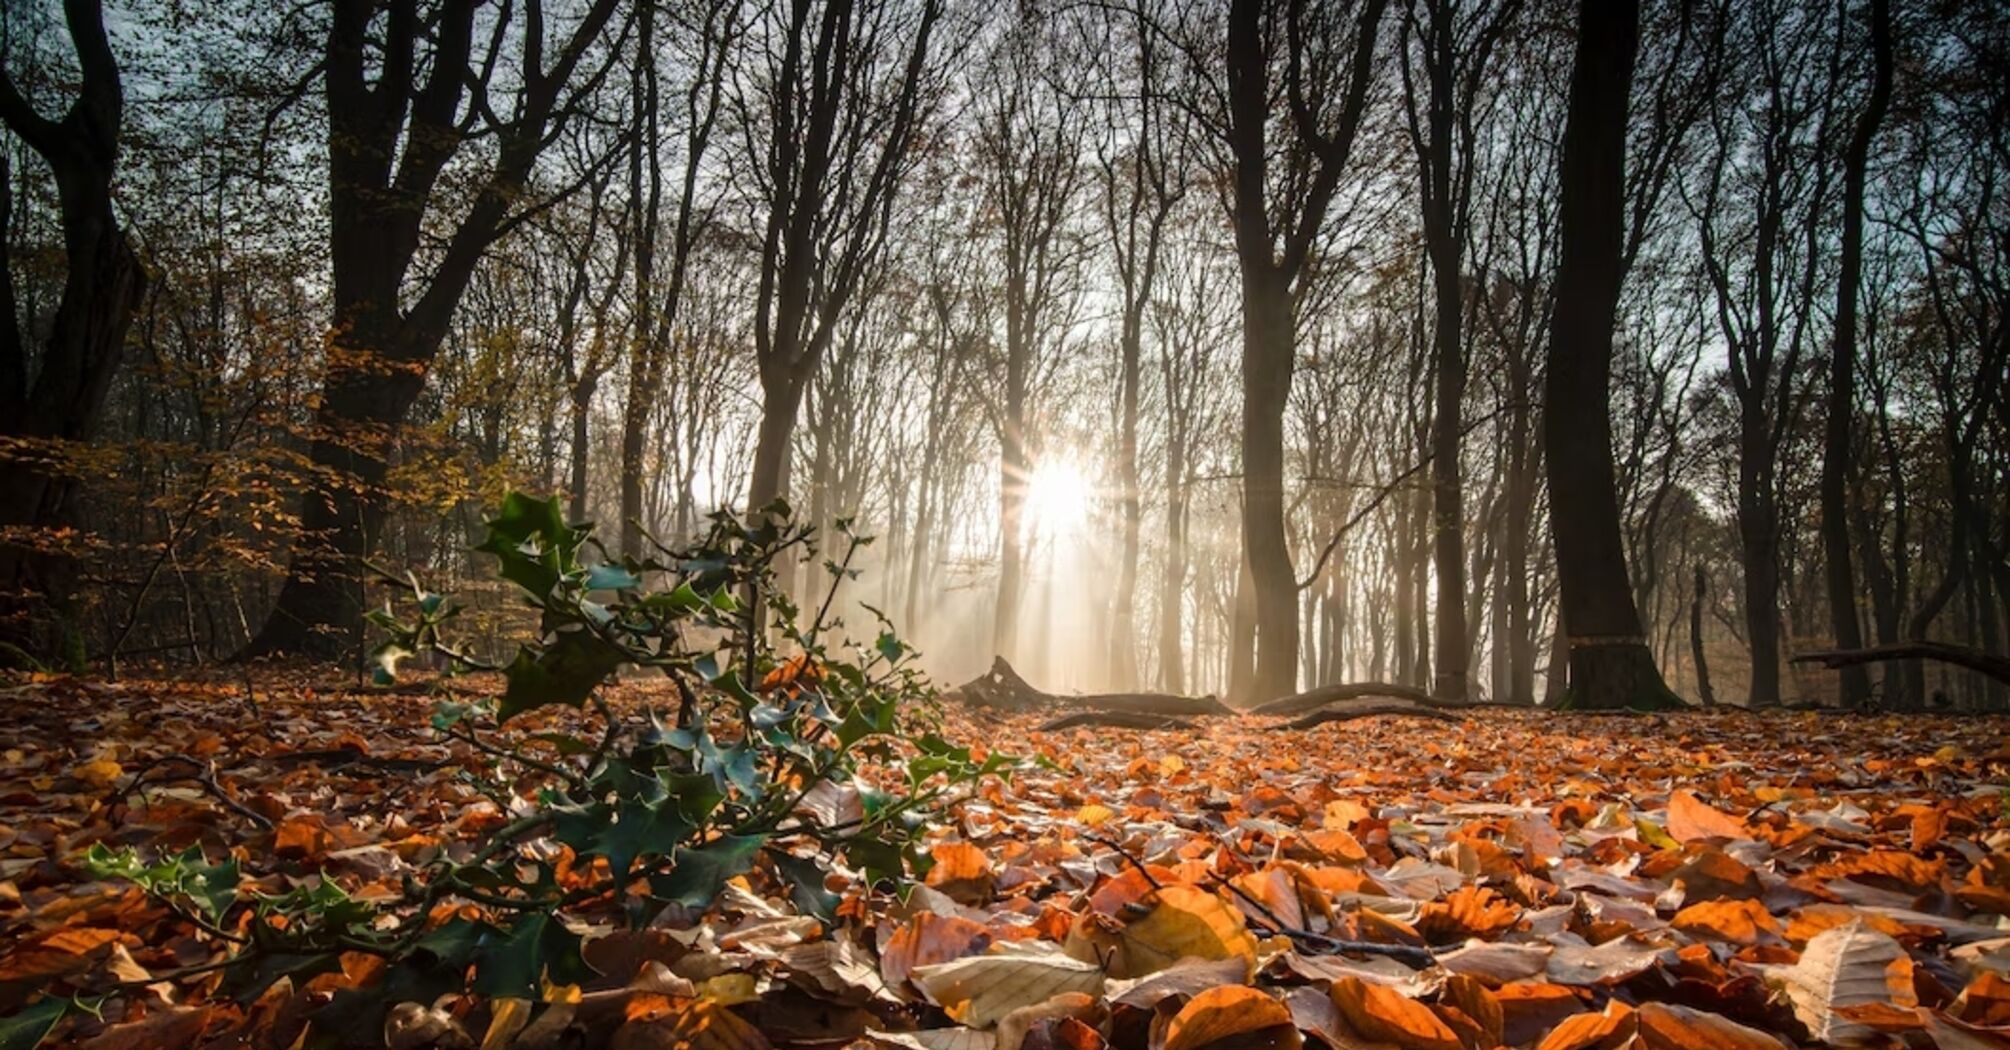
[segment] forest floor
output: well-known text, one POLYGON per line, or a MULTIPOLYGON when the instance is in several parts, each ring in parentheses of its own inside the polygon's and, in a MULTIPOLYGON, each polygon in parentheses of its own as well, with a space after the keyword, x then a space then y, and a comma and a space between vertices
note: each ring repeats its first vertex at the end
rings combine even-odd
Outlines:
MULTIPOLYGON (((758 870, 687 930, 611 935, 591 962, 604 978, 532 1009, 449 996, 393 1035, 409 1046, 841 1046, 859 1040, 928 1048, 1136 1046, 1167 1050, 1229 1045, 1572 1048, 1852 1044, 2008 1046, 2010 1031, 2010 720, 1718 712, 1618 718, 1485 709, 1461 724, 1379 717, 1282 734, 1254 717, 1221 717, 1180 733, 1087 728, 1041 733, 1038 717, 948 706, 942 736, 1050 760, 959 804, 926 885, 904 899, 854 886, 833 927, 800 915, 758 870), (674 986, 640 984, 651 959, 669 965, 674 986)), ((504 819, 449 763, 473 757, 431 733, 428 696, 370 694, 296 675, 252 680, 10 678, 0 688, 0 1018, 53 995, 106 995, 62 1021, 44 1044, 95 1047, 300 1046, 305 1019, 338 988, 374 978, 368 960, 238 1003, 218 991, 219 972, 160 979, 214 961, 226 946, 122 883, 94 880, 77 862, 94 843, 236 855, 273 890, 323 877, 362 897, 388 897, 432 856, 477 842, 504 819)), ((653 685, 623 684, 623 702, 668 704, 653 685)), ((510 728, 525 735, 574 716, 535 712, 510 728)))

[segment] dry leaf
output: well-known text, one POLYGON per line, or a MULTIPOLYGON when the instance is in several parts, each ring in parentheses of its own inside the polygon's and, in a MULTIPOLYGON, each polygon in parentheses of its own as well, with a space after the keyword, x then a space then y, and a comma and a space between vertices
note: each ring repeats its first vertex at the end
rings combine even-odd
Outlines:
POLYGON ((1669 799, 1667 817, 1667 833, 1679 842, 1710 838, 1744 838, 1750 835, 1742 820, 1713 808, 1688 790, 1677 790, 1669 799))
POLYGON ((1409 998, 1392 988, 1363 981, 1357 977, 1333 983, 1330 992, 1333 1002, 1350 1027, 1367 1039, 1396 1043, 1410 1050, 1463 1050, 1463 1045, 1453 1030, 1425 1005, 1409 998))
POLYGON ((1015 951, 996 952, 986 955, 963 958, 940 964, 915 968, 909 976, 930 1000, 943 1007, 956 1022, 985 1029, 1015 1009, 1045 1001, 1068 991, 1100 996, 1106 980, 1099 966, 1059 954, 1028 954, 1015 951))
POLYGON ((1285 1005, 1266 993, 1246 986, 1225 985, 1202 992, 1191 1000, 1173 1017, 1160 1050, 1199 1050, 1204 1047, 1274 1047, 1283 1050, 1295 1050, 1303 1043, 1291 1012, 1285 1005))
POLYGON ((1842 1011, 1865 1006, 1885 1006, 1909 1011, 1918 1005, 1911 958, 1897 941, 1856 921, 1824 932, 1811 939, 1797 964, 1765 966, 1765 981, 1786 993, 1797 1016, 1816 1039, 1832 1043, 1845 1043, 1874 1038, 1873 1028, 1842 1016, 1842 1011))
POLYGON ((1649 1002, 1640 1006, 1637 1012, 1638 1033, 1643 1050, 1787 1050, 1787 1044, 1776 1036, 1742 1025, 1722 1016, 1680 1005, 1649 1002))

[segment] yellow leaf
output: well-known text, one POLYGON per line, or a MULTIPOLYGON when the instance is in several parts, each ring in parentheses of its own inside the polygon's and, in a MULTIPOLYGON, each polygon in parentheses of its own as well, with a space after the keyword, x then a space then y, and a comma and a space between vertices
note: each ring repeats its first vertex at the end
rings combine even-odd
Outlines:
POLYGON ((516 1035, 528 1022, 531 1003, 528 999, 512 997, 498 997, 490 1001, 491 1019, 481 1043, 481 1050, 507 1050, 516 1035))
POLYGON ((697 989, 700 997, 725 1006, 755 1001, 759 998, 756 979, 753 975, 745 973, 728 973, 715 976, 699 983, 697 989))
POLYGON ((1097 803, 1090 803, 1081 807, 1076 814, 1076 820, 1083 825, 1091 827, 1098 827, 1112 819, 1116 816, 1115 810, 1097 803))
POLYGON ((1106 977, 1098 965, 1057 954, 1031 954, 1008 950, 915 968, 909 976, 915 985, 959 1023, 978 1028, 987 1027, 1018 1008, 1044 1002, 1064 992, 1079 992, 1092 996, 1102 995, 1106 977))
POLYGON ((1228 905, 1220 896, 1190 885, 1172 884, 1163 886, 1146 899, 1151 911, 1113 931, 1089 915, 1078 921, 1070 937, 1070 953, 1083 960, 1108 955, 1111 975, 1120 978, 1138 978, 1164 969, 1184 959, 1218 960, 1241 957, 1253 969, 1258 947, 1240 911, 1228 905))
POLYGON ((103 790, 111 788, 125 773, 121 764, 113 759, 100 757, 79 765, 74 771, 75 776, 94 789, 103 790))

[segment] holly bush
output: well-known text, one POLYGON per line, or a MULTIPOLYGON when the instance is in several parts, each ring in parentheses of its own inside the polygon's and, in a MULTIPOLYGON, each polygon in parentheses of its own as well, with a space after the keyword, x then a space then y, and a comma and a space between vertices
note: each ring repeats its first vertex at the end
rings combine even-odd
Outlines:
POLYGON ((360 901, 325 879, 276 897, 253 892, 236 859, 212 865, 199 848, 149 861, 132 849, 94 849, 85 863, 102 876, 129 879, 233 947, 221 967, 234 994, 250 997, 280 978, 336 970, 343 952, 364 951, 387 959, 386 975, 370 987, 343 992, 322 1016, 325 1029, 363 1038, 380 1033, 386 1007, 461 992, 535 999, 543 982, 572 983, 588 977, 567 914, 580 909, 615 912, 617 925, 645 926, 673 906, 695 913, 710 905, 733 877, 763 866, 803 912, 830 918, 840 900, 825 887, 835 865, 875 885, 923 874, 929 861, 919 837, 947 802, 986 775, 1009 775, 1015 760, 953 746, 930 731, 934 693, 882 616, 871 642, 830 641, 844 626, 832 615, 837 591, 867 539, 839 521, 842 554, 822 562, 830 584, 809 618, 777 583, 776 568, 792 556, 817 558, 816 537, 779 503, 745 517, 721 510, 697 542, 635 558, 616 557, 595 540, 591 525, 568 523, 557 501, 512 494, 477 548, 496 557, 498 572, 538 613, 539 630, 505 661, 490 661, 452 639, 459 606, 408 577, 398 582, 401 599, 371 614, 386 639, 373 652, 377 682, 394 683, 402 663, 421 656, 444 666, 432 728, 481 758, 459 771, 512 818, 462 861, 443 855, 406 878, 401 898, 360 901), (556 704, 591 709, 598 733, 538 732, 534 754, 501 730, 513 720, 556 704), (673 713, 616 703, 605 688, 623 670, 667 676, 679 700, 673 713), (460 688, 461 674, 498 671, 505 682, 499 697, 482 698, 460 688), (528 773, 544 785, 532 799, 515 786, 528 773), (861 776, 867 763, 878 766, 877 788, 861 776))

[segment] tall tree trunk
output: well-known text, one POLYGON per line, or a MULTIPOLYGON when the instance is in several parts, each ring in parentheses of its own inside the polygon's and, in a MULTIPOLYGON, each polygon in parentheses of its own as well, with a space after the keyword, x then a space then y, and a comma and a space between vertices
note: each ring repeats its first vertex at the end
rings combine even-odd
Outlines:
POLYGON ((477 4, 472 0, 444 0, 432 22, 395 17, 382 21, 375 0, 335 0, 323 55, 332 290, 331 348, 310 453, 317 481, 303 499, 302 527, 277 604, 241 658, 286 653, 341 659, 356 655, 362 639, 363 585, 360 561, 374 549, 385 519, 388 458, 477 266, 524 196, 533 163, 572 109, 563 97, 617 8, 617 0, 593 0, 564 39, 547 40, 541 21, 530 15, 518 38, 524 60, 515 99, 482 108, 492 160, 459 220, 446 229, 429 275, 415 275, 433 191, 471 136, 462 108, 469 90, 488 94, 495 64, 471 63, 477 4))
POLYGON ((1432 546, 1437 588, 1434 617, 1436 649, 1432 691, 1439 699, 1462 700, 1467 697, 1469 651, 1467 639, 1463 488, 1460 463, 1462 414, 1466 372, 1460 335, 1462 313, 1458 253, 1454 247, 1442 246, 1432 251, 1436 309, 1433 353, 1435 368, 1435 406, 1432 424, 1432 546))
POLYGON ((1553 530, 1561 589, 1561 623, 1568 626, 1569 677, 1566 704, 1582 710, 1677 704, 1663 682, 1647 644, 1629 584, 1614 476, 1609 405, 1613 330, 1621 287, 1628 100, 1638 42, 1639 0, 1582 0, 1563 147, 1559 207, 1561 242, 1556 301, 1552 314, 1543 424, 1553 530))
POLYGON ((1713 707, 1717 704, 1714 691, 1710 680, 1704 644, 1703 611, 1708 585, 1708 578, 1701 564, 1694 567, 1693 589, 1689 612, 1689 624, 1690 644, 1699 698, 1705 707, 1713 707))
POLYGON ((1774 472, 1776 451, 1772 441, 1763 394, 1756 394, 1741 403, 1737 520, 1743 575, 1744 612, 1751 663, 1748 705, 1754 707, 1776 706, 1780 701, 1779 528, 1774 472))
MULTIPOLYGON (((1843 226, 1821 485, 1822 529, 1831 624, 1837 648, 1854 649, 1863 646, 1852 560, 1848 490, 1851 481, 1852 423, 1854 413, 1858 302, 1863 250, 1863 206, 1870 149, 1890 103, 1894 66, 1889 0, 1871 0, 1870 27, 1875 76, 1870 97, 1846 150, 1842 207, 1843 226)), ((1868 705, 1870 695, 1868 670, 1860 665, 1841 669, 1841 703, 1852 710, 1868 705)))
POLYGON ((1242 525, 1244 552, 1253 593, 1256 652, 1248 681, 1231 684, 1231 694, 1244 702, 1259 702, 1295 692, 1298 654, 1296 587, 1285 522, 1283 417, 1290 389, 1294 340, 1290 288, 1273 272, 1245 272, 1243 278, 1243 484, 1242 525))
POLYGON ((1181 441, 1168 440, 1167 462, 1165 559, 1161 581, 1158 626, 1159 687, 1168 693, 1179 694, 1185 692, 1186 680, 1183 672, 1184 592, 1188 568, 1185 534, 1186 511, 1184 450, 1181 441))
MULTIPOLYGON (((109 45, 99 0, 64 0, 64 18, 81 74, 73 103, 59 121, 37 113, 0 66, 0 121, 50 166, 54 176, 63 244, 64 280, 33 379, 14 298, 12 268, 0 240, 0 435, 26 441, 23 459, 0 458, 0 526, 47 527, 70 517, 74 479, 64 463, 63 444, 92 438, 123 353, 127 331, 145 293, 148 278, 114 212, 112 194, 123 114, 121 74, 109 45), (44 454, 59 467, 40 466, 44 454)), ((10 546, 0 546, 0 588, 16 594, 35 589, 60 598, 65 571, 52 559, 10 546)), ((10 201, 0 204, 0 239, 7 234, 10 201)), ((11 194, 4 161, 0 164, 0 197, 11 194)))

